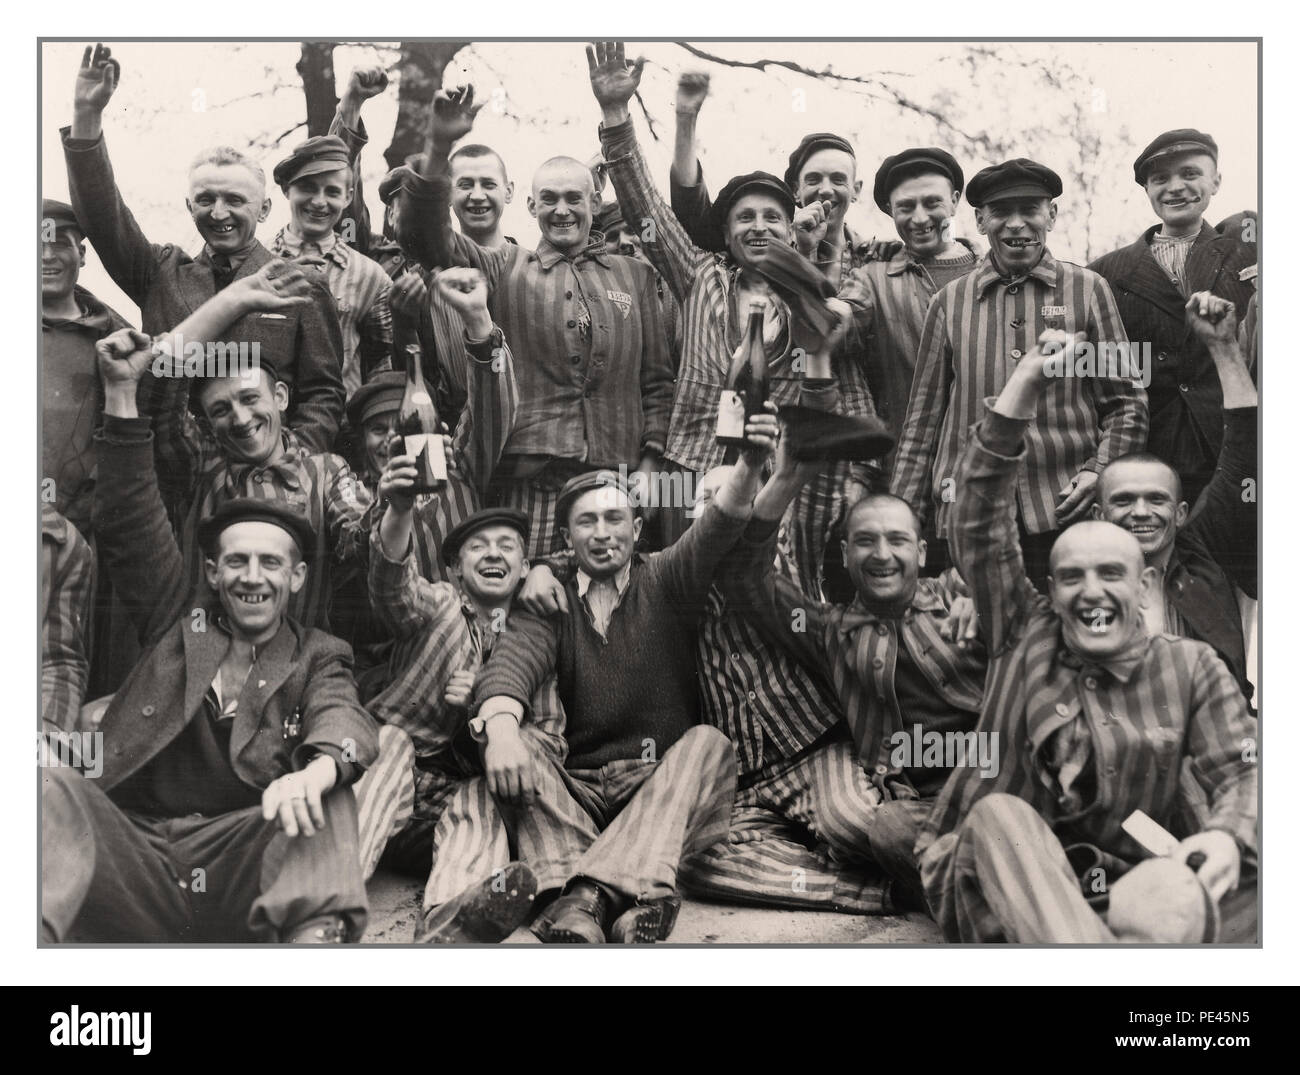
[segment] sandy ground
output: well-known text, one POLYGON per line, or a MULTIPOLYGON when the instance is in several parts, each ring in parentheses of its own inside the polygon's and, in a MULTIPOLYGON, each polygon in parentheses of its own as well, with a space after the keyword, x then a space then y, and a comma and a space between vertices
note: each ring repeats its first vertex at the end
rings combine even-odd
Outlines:
MULTIPOLYGON (((819 912, 753 908, 688 900, 684 902, 669 944, 936 944, 942 938, 937 928, 925 915, 871 917, 819 912)), ((411 943, 422 886, 412 879, 381 871, 367 887, 371 899, 370 924, 363 943, 411 943)))

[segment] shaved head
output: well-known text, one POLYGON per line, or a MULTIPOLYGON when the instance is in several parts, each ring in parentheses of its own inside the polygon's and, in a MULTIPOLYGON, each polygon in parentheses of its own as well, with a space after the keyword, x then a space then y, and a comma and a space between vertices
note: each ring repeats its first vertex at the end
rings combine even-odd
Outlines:
POLYGON ((1053 544, 1050 555, 1050 570, 1054 572, 1059 562, 1067 562, 1081 555, 1093 558, 1104 556, 1125 558, 1140 573, 1145 564, 1141 547, 1135 537, 1125 530, 1109 522, 1098 520, 1083 520, 1068 527, 1053 544))
POLYGON ((556 156, 545 161, 534 174, 532 189, 535 198, 545 186, 563 182, 565 186, 576 183, 583 187, 586 194, 595 193, 594 179, 588 166, 572 157, 564 156, 556 156))

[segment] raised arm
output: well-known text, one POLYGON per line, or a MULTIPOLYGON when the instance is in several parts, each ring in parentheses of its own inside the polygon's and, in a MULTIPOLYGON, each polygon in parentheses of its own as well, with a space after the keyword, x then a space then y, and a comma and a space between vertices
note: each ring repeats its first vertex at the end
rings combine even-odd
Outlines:
POLYGON ((957 470, 949 533, 955 565, 968 584, 983 636, 991 658, 1014 641, 1023 618, 1037 600, 1037 592, 1026 575, 1015 514, 1015 486, 1018 469, 1025 453, 1024 437, 1046 385, 1044 369, 1049 353, 1072 342, 1071 337, 1057 330, 1047 330, 1040 336, 1037 346, 1021 359, 998 398, 972 433, 957 470))
POLYGON ((71 203, 108 274, 137 305, 142 305, 155 277, 161 248, 151 245, 122 199, 114 177, 102 131, 102 113, 116 89, 120 75, 120 64, 105 46, 87 46, 75 82, 72 125, 61 130, 67 168, 71 203))
POLYGON ((359 253, 369 256, 371 248, 371 221, 365 202, 358 159, 368 140, 361 114, 361 108, 365 100, 384 92, 388 84, 388 75, 379 64, 354 68, 350 74, 348 83, 327 133, 340 138, 348 148, 352 178, 353 198, 342 217, 344 224, 341 236, 344 241, 359 253), (351 228, 346 227, 351 220, 351 228))
POLYGON ((712 204, 698 158, 696 146, 696 127, 700 110, 709 92, 709 74, 702 72, 684 71, 679 76, 676 95, 676 118, 673 162, 670 171, 670 190, 671 208, 692 242, 702 250, 715 251, 721 249, 720 239, 713 231, 710 220, 712 204))
POLYGON ((933 467, 940 433, 949 401, 953 382, 952 353, 947 330, 947 313, 941 291, 931 301, 926 315, 905 419, 896 452, 891 491, 909 503, 923 526, 930 517, 932 505, 933 467))
POLYGON ((697 261, 703 252, 693 245, 688 235, 655 186, 637 142, 627 105, 639 85, 644 59, 627 63, 623 44, 606 42, 586 47, 592 91, 602 109, 601 144, 626 224, 641 235, 643 249, 680 303, 684 304, 693 282, 697 261))
POLYGON ((1256 468, 1258 443, 1258 393, 1238 342, 1233 304, 1208 292, 1195 293, 1186 303, 1187 323, 1205 344, 1215 364, 1223 391, 1225 433, 1215 472, 1186 526, 1240 588, 1253 597, 1257 595, 1258 525, 1256 468))

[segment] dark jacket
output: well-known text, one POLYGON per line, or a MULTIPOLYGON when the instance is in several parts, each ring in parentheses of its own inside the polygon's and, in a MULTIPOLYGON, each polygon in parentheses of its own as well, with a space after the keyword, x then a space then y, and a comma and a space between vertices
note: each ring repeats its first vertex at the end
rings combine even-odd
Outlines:
POLYGON ((1256 494, 1257 406, 1224 411, 1224 434, 1219 466, 1187 524, 1178 532, 1165 578, 1166 595, 1185 622, 1188 636, 1211 644, 1228 667, 1249 699, 1252 692, 1246 673, 1245 643, 1234 584, 1251 597, 1257 597, 1258 519, 1256 494))
MULTIPOLYGON (((170 529, 154 475, 152 435, 148 419, 106 419, 96 439, 99 462, 94 518, 108 572, 135 621, 145 653, 115 695, 100 725, 106 747, 100 786, 108 792, 139 771, 169 745, 201 711, 204 698, 230 645, 230 637, 218 624, 219 606, 204 606, 190 593, 180 552, 170 529)), ((239 779, 260 790, 281 776, 304 767, 317 752, 333 757, 339 769, 339 786, 354 782, 378 754, 377 726, 358 701, 349 646, 333 636, 286 618, 274 638, 263 646, 239 699, 230 741, 230 761, 239 779), (299 716, 301 732, 286 739, 286 725, 299 716)))
MULTIPOLYGON (((72 204, 106 270, 122 290, 140 307, 142 330, 152 336, 173 329, 216 293, 212 270, 206 250, 195 259, 174 244, 151 244, 124 203, 117 187, 103 136, 94 141, 72 139, 69 128, 61 129, 72 204)), ((223 335, 227 342, 259 343, 261 356, 274 364, 279 378, 291 387, 288 423, 313 452, 330 452, 342 419, 345 396, 341 372, 343 343, 335 304, 322 275, 313 275, 313 301, 282 313, 250 312, 231 325, 223 335)), ((275 257, 258 242, 235 274, 236 279, 253 274, 275 257)), ((147 406, 153 374, 146 373, 139 398, 147 406)))
POLYGON ((1159 224, 1147 229, 1134 243, 1102 256, 1088 267, 1107 279, 1116 300, 1128 339, 1135 344, 1151 344, 1152 379, 1147 389, 1149 414, 1148 448, 1179 472, 1188 502, 1192 504, 1213 475, 1222 439, 1222 392, 1217 371, 1207 350, 1186 324, 1183 307, 1192 293, 1206 290, 1235 303, 1239 318, 1243 316, 1254 289, 1239 274, 1257 259, 1257 244, 1242 242, 1236 233, 1221 233, 1205 222, 1189 254, 1186 270, 1188 296, 1183 296, 1151 252, 1149 244, 1159 224))

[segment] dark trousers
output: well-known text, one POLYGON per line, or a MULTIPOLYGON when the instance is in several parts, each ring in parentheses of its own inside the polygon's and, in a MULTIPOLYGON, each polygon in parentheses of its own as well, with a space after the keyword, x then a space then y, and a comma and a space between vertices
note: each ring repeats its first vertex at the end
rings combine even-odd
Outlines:
POLYGON ((42 770, 42 919, 45 938, 57 941, 173 943, 279 941, 313 918, 334 914, 346 919, 348 940, 358 940, 365 929, 368 908, 359 861, 356 806, 350 787, 333 791, 322 800, 327 826, 310 837, 287 838, 274 821, 264 821, 260 805, 211 817, 150 818, 122 810, 92 781, 69 767, 42 770))

